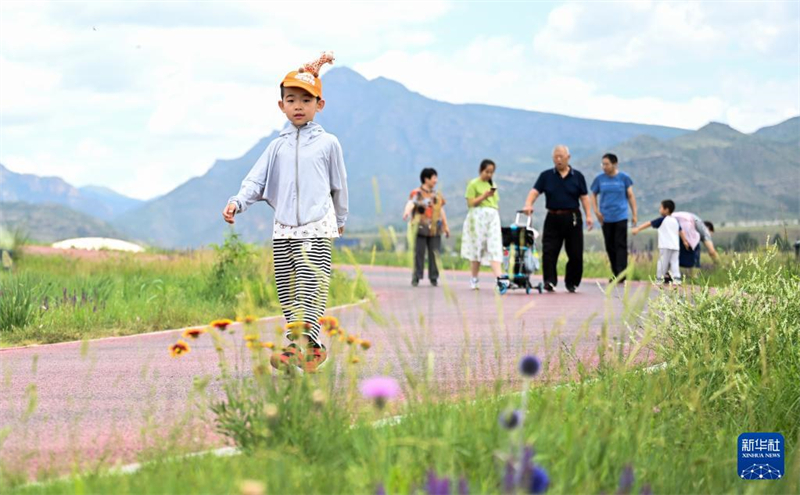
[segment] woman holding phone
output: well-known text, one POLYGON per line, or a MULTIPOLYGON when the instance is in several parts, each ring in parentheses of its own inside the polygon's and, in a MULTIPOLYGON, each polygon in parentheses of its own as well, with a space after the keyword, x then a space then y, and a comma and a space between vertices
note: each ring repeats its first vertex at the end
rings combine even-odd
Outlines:
POLYGON ((469 210, 463 226, 462 235, 461 256, 471 262, 471 275, 470 287, 474 290, 478 289, 478 276, 481 264, 490 266, 497 280, 497 289, 502 295, 508 290, 509 282, 507 274, 503 274, 501 266, 503 255, 501 227, 499 212, 499 195, 492 179, 497 166, 492 160, 486 159, 481 162, 479 169, 480 175, 467 184, 465 196, 469 210))

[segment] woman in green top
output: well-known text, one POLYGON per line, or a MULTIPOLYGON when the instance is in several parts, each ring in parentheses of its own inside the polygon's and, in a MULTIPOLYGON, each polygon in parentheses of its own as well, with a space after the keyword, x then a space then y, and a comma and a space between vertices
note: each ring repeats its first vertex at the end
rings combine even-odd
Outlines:
POLYGON ((469 211, 465 220, 462 232, 461 256, 471 261, 471 276, 470 286, 473 290, 478 289, 478 275, 481 264, 490 265, 493 273, 497 278, 497 287, 501 295, 507 291, 509 284, 508 276, 503 274, 501 266, 503 255, 501 226, 498 208, 499 196, 493 182, 493 175, 497 166, 492 160, 484 159, 480 165, 480 176, 469 182, 465 195, 469 211))

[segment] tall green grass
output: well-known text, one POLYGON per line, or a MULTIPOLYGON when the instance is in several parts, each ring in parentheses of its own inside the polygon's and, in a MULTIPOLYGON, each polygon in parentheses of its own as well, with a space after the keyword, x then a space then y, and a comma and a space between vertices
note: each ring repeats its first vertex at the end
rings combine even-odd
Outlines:
MULTIPOLYGON (((271 250, 244 244, 234 233, 214 251, 201 251, 169 255, 144 256, 132 254, 115 254, 97 259, 85 259, 63 256, 27 255, 16 264, 12 272, 0 273, 0 345, 47 343, 115 335, 124 335, 206 323, 212 319, 247 314, 266 315, 281 314, 274 282, 271 250)), ((329 293, 329 306, 341 305, 369 297, 370 292, 364 280, 359 280, 335 271, 329 293)))
MULTIPOLYGON (((502 376, 488 387, 473 385, 469 396, 455 397, 439 385, 436 358, 421 346, 411 358, 429 363, 418 375, 406 371, 403 387, 404 399, 379 408, 359 396, 357 368, 346 364, 338 376, 331 367, 327 373, 286 379, 260 373, 225 373, 225 384, 237 392, 218 399, 216 426, 245 450, 243 455, 224 459, 204 457, 175 460, 159 458, 134 475, 110 475, 100 470, 51 484, 15 487, 10 493, 242 493, 242 482, 255 479, 268 493, 375 493, 380 485, 389 493, 424 493, 428 473, 468 481, 471 493, 503 493, 504 466, 521 445, 531 445, 536 451, 535 461, 549 473, 551 493, 637 493, 646 487, 654 493, 794 493, 800 492, 800 352, 800 279, 776 264, 774 251, 743 257, 730 270, 731 285, 719 290, 695 289, 663 293, 650 303, 647 314, 631 313, 621 321, 631 326, 631 338, 611 344, 600 341, 600 368, 569 381, 554 375, 558 363, 546 361, 528 396, 523 430, 507 430, 499 425, 498 416, 505 410, 523 407, 519 395, 502 393, 506 384, 520 378, 502 376), (737 438, 742 432, 780 431, 786 439, 786 474, 781 481, 747 481, 739 478, 736 463, 737 438), (627 465, 633 470, 632 488, 620 490, 620 478, 627 465), (648 355, 664 365, 642 369, 638 362, 648 355), (375 420, 402 413, 402 420, 376 424, 375 420)), ((254 367, 264 363, 258 358, 250 360, 254 367)), ((550 359, 565 355, 548 351, 550 359)), ((449 369, 460 363, 444 363, 449 369)))

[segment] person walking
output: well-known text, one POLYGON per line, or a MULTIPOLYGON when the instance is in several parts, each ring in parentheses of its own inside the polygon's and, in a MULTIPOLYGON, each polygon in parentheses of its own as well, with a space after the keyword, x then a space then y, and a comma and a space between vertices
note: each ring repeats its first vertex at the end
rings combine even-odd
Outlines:
POLYGON ((617 278, 626 270, 628 263, 627 233, 628 227, 628 206, 631 211, 631 224, 634 228, 637 223, 637 208, 633 188, 633 182, 629 175, 619 170, 618 159, 615 154, 607 153, 602 158, 602 164, 603 174, 598 175, 593 181, 590 189, 592 193, 592 202, 596 217, 602 228, 605 247, 610 263, 613 276, 610 282, 617 278))
POLYGON ((414 271, 412 277, 412 284, 415 288, 423 277, 426 252, 428 253, 428 272, 430 283, 434 286, 438 285, 440 255, 441 249, 441 234, 444 233, 449 239, 450 233, 444 208, 446 202, 441 192, 434 191, 438 180, 438 174, 434 168, 424 168, 420 175, 421 186, 413 190, 410 194, 403 216, 404 221, 411 219, 411 228, 417 232, 414 236, 412 231, 414 242, 414 271))
POLYGON ((557 282, 557 261, 563 245, 568 257, 565 279, 565 284, 568 291, 574 293, 580 284, 583 270, 583 222, 579 205, 582 204, 586 215, 586 225, 588 230, 593 229, 592 211, 584 175, 570 165, 570 155, 568 147, 564 145, 557 145, 553 150, 552 156, 554 168, 542 171, 529 194, 522 210, 529 215, 533 213, 533 206, 539 195, 545 194, 547 213, 544 223, 542 246, 543 252, 543 268, 544 288, 549 292, 554 292, 557 282))
POLYGON ((477 291, 479 281, 478 276, 481 264, 490 265, 492 271, 496 278, 497 289, 500 294, 504 294, 508 290, 510 283, 507 274, 503 273, 501 266, 503 257, 502 234, 499 213, 499 197, 493 178, 497 166, 492 160, 486 159, 481 162, 479 169, 480 176, 470 181, 466 189, 465 196, 469 210, 463 226, 462 235, 461 256, 471 262, 471 273, 470 288, 477 291))

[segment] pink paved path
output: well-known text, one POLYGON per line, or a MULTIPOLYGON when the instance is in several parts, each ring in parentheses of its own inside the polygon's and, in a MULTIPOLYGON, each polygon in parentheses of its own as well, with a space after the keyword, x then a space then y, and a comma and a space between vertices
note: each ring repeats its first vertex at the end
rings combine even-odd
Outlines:
MULTIPOLYGON (((171 359, 166 348, 180 336, 180 330, 135 336, 94 340, 83 351, 81 342, 0 350, 0 461, 8 469, 32 472, 42 469, 62 470, 77 459, 85 460, 130 462, 158 436, 167 433, 186 410, 194 376, 216 376, 218 358, 208 337, 193 343, 192 353, 179 359, 171 359), (28 417, 24 415, 35 385, 36 407, 28 417), (3 442, 3 428, 10 428, 7 439, 3 442)), ((471 291, 467 288, 468 274, 448 271, 435 289, 424 280, 417 289, 410 287, 410 271, 401 268, 367 267, 363 272, 377 296, 377 309, 388 324, 378 326, 360 306, 335 311, 345 329, 371 341, 374 347, 365 354, 362 374, 389 373, 401 377, 400 357, 416 370, 424 369, 428 351, 434 352, 437 378, 450 390, 494 379, 499 374, 513 377, 516 360, 525 353, 549 356, 563 343, 576 344, 576 353, 590 362, 597 346, 600 327, 607 309, 621 314, 623 289, 619 288, 607 299, 594 280, 585 280, 576 295, 560 291, 542 295, 513 291, 501 299, 492 293, 489 274, 482 274, 483 290, 471 291), (470 374, 469 384, 465 384, 466 368, 470 374)), ((197 440, 189 447, 197 449, 224 443, 205 428, 199 428, 189 436, 197 440)), ((271 340, 275 326, 283 323, 281 318, 270 318, 259 323, 271 340)), ((241 343, 241 332, 238 327, 230 338, 241 343)), ((614 326, 609 333, 622 336, 621 326, 614 326)), ((630 285, 636 292, 644 286, 634 283, 630 285)))

